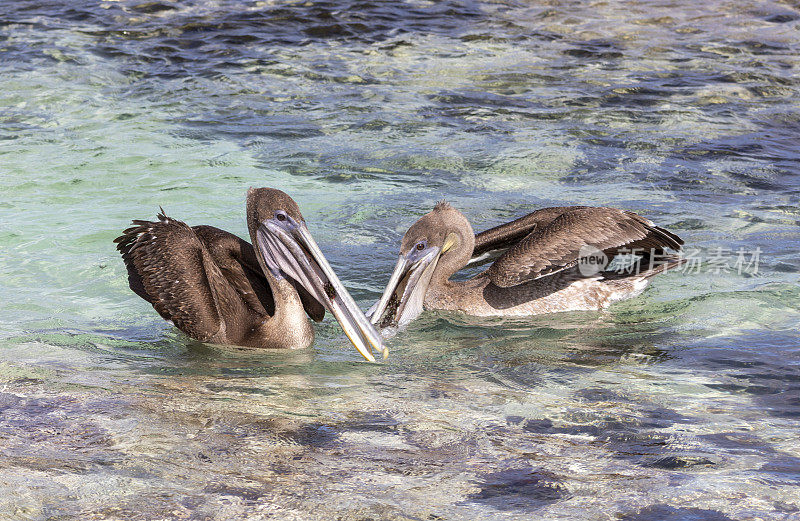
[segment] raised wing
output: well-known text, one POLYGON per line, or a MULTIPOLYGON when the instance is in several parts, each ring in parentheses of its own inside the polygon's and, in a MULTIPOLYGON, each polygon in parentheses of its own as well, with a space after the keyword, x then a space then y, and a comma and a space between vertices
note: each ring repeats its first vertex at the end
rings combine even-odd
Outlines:
MULTIPOLYGON (((650 221, 634 213, 613 208, 591 207, 559 207, 560 212, 547 223, 539 225, 544 219, 536 221, 531 232, 508 249, 486 272, 494 284, 501 287, 510 287, 548 275, 576 265, 580 259, 581 249, 590 246, 612 255, 622 249, 640 249, 648 252, 652 249, 662 251, 667 248, 680 250, 683 241, 676 235, 655 225, 650 221)), ((556 213, 556 208, 548 209, 550 217, 556 213)), ((535 213, 521 219, 529 218, 529 223, 535 213)))
MULTIPOLYGON (((201 225, 192 227, 211 254, 215 262, 229 281, 236 289, 250 308, 260 314, 274 315, 275 305, 271 289, 256 256, 255 250, 251 244, 235 235, 211 226, 201 225)), ((292 281, 307 314, 314 320, 318 322, 324 318, 325 312, 324 306, 308 293, 302 285, 292 281)))
POLYGON ((223 277, 195 232, 183 222, 168 218, 161 213, 157 222, 134 220, 132 227, 124 231, 115 241, 127 268, 131 289, 154 306, 163 318, 172 321, 180 330, 201 341, 210 338, 220 329, 221 319, 212 284, 219 286, 223 277))
POLYGON ((249 308, 259 315, 273 315, 275 306, 271 289, 267 280, 263 273, 251 244, 237 236, 224 230, 209 225, 200 225, 191 227, 225 277, 245 302, 249 308))

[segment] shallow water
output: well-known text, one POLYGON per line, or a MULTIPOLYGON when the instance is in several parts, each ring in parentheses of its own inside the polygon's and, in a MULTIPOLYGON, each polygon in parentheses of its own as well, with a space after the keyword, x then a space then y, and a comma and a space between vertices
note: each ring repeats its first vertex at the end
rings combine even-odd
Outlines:
POLYGON ((694 520, 797 519, 800 514, 800 289, 798 282, 800 239, 800 8, 794 2, 463 2, 5 1, 0 2, 0 461, 0 519, 525 519, 694 520), (316 345, 304 351, 256 353, 200 344, 184 337, 127 288, 125 269, 111 242, 132 218, 153 218, 159 206, 191 224, 208 223, 244 235, 244 192, 250 186, 277 186, 295 197, 323 251, 364 309, 377 298, 395 261, 400 236, 413 221, 445 196, 481 230, 542 206, 572 204, 609 205, 637 211, 680 234, 703 262, 691 270, 660 275, 643 295, 603 311, 497 321, 428 312, 390 341, 391 357, 381 365, 364 364, 330 317, 318 327, 316 345), (735 265, 738 250, 759 251, 758 268, 735 265))

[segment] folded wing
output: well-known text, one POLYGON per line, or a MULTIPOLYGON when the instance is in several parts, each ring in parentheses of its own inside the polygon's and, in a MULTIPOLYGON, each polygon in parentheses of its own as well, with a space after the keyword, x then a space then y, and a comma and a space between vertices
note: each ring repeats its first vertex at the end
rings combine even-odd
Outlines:
POLYGON ((476 241, 476 247, 486 248, 490 245, 512 244, 485 273, 496 286, 511 287, 552 274, 577 265, 585 248, 591 246, 611 256, 623 249, 630 251, 661 252, 668 248, 680 251, 683 241, 676 235, 634 213, 613 208, 591 207, 562 207, 540 210, 508 224, 505 235, 498 232, 488 233, 503 227, 487 231, 480 242, 476 241), (527 229, 531 231, 521 238, 522 232, 527 229))
POLYGON ((475 244, 472 257, 476 258, 493 251, 504 251, 526 237, 536 228, 549 224, 556 218, 567 211, 584 207, 572 206, 570 207, 553 207, 540 209, 510 222, 495 227, 475 235, 475 244))

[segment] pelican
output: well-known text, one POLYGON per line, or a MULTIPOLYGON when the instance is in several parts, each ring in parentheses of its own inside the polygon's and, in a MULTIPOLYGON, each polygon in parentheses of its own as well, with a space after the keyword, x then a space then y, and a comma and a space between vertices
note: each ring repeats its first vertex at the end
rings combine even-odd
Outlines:
POLYGON ((402 239, 398 261, 382 296, 367 314, 373 323, 381 327, 405 325, 417 317, 424 309, 457 311, 476 316, 523 316, 565 311, 602 309, 615 301, 635 296, 643 291, 651 277, 681 264, 684 259, 665 250, 680 251, 683 241, 676 235, 632 212, 612 208, 575 206, 540 209, 518 219, 475 235, 467 217, 446 202, 441 202, 409 228, 402 239), (464 282, 449 279, 468 264, 484 263, 493 256, 497 258, 489 268, 464 282), (607 261, 616 255, 637 261, 623 269, 612 270, 607 261))
POLYGON ((155 222, 137 220, 114 241, 127 267, 129 284, 132 290, 151 304, 161 316, 189 336, 203 342, 262 348, 306 348, 313 342, 314 332, 306 314, 316 321, 322 320, 326 309, 332 313, 360 354, 369 361, 375 361, 372 348, 387 354, 380 337, 343 286, 313 239, 295 201, 281 190, 267 188, 250 188, 247 193, 247 224, 253 245, 232 234, 211 226, 189 226, 178 220, 167 217, 162 210, 155 222))

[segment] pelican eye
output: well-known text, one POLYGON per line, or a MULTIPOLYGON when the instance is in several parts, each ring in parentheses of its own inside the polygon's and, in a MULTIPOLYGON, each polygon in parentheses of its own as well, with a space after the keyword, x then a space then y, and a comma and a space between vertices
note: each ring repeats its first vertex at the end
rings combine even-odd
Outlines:
POLYGON ((418 251, 420 251, 424 250, 426 246, 424 241, 420 241, 422 242, 417 243, 415 247, 418 251))
POLYGON ((281 211, 277 211, 275 215, 276 219, 280 221, 286 221, 287 219, 287 217, 285 213, 281 211))

